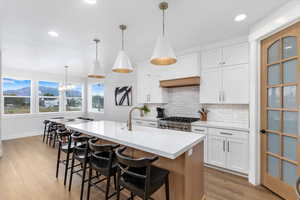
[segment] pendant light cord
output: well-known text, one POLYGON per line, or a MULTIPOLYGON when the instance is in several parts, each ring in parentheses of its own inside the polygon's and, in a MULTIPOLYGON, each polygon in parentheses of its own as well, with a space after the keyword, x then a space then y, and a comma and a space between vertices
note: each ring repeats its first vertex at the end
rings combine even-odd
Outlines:
POLYGON ((96 40, 96 61, 98 61, 98 42, 96 40))
POLYGON ((162 30, 163 28, 162 32, 164 37, 165 33, 165 11, 163 8, 163 20, 162 27, 163 25, 162 30))
POLYGON ((122 28, 122 50, 124 50, 124 30, 122 28))

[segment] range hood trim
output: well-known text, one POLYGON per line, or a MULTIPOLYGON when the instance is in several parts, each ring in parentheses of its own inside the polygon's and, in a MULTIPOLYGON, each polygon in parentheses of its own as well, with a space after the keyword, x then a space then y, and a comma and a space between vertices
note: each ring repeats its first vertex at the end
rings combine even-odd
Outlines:
POLYGON ((195 86, 199 86, 200 84, 200 76, 191 76, 193 77, 189 77, 174 79, 164 80, 160 80, 160 87, 163 88, 169 88, 180 87, 195 86))

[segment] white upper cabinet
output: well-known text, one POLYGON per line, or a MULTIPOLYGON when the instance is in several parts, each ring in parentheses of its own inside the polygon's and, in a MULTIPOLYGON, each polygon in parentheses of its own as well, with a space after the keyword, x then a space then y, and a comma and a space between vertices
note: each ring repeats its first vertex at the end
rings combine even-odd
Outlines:
POLYGON ((202 52, 201 57, 201 65, 203 70, 205 69, 209 69, 217 67, 221 64, 222 60, 222 49, 220 48, 216 48, 218 49, 207 50, 202 52))
POLYGON ((144 61, 146 62, 139 63, 137 66, 137 100, 139 104, 148 103, 166 103, 167 99, 166 98, 166 89, 160 87, 159 84, 161 74, 158 67, 153 65, 148 61, 144 61))
POLYGON ((204 71, 202 73, 200 79, 200 103, 207 103, 216 104, 220 102, 220 97, 221 79, 221 75, 220 70, 216 69, 210 69, 212 70, 204 71))
POLYGON ((199 76, 200 74, 199 54, 197 53, 192 53, 194 54, 190 54, 177 57, 177 62, 174 64, 166 66, 154 66, 157 71, 160 71, 161 76, 161 80, 166 80, 182 78, 195 76, 199 76))
POLYGON ((200 103, 205 104, 213 103, 224 104, 249 104, 249 84, 248 61, 248 43, 243 43, 230 46, 222 47, 211 50, 206 50, 201 53, 201 73, 200 96, 200 103))
POLYGON ((222 57, 223 57, 222 61, 222 65, 227 66, 237 65, 242 64, 248 63, 249 55, 248 56, 249 48, 248 43, 237 44, 239 45, 228 46, 224 47, 222 51, 222 57))
POLYGON ((221 70, 222 78, 221 101, 225 104, 248 104, 249 102, 249 89, 248 68, 248 64, 242 64, 240 65, 236 65, 222 68, 221 70))
POLYGON ((167 103, 167 88, 160 88, 160 80, 166 80, 182 78, 194 76, 200 76, 199 53, 187 54, 189 55, 180 56, 177 58, 178 60, 176 64, 165 66, 160 66, 152 65, 149 60, 142 62, 137 65, 137 100, 139 104, 146 103, 167 103))

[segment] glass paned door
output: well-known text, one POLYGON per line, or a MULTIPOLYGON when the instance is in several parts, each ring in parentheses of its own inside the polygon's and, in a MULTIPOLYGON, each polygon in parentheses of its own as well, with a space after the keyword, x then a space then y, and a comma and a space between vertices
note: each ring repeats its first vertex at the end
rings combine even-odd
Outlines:
POLYGON ((299 23, 268 38, 263 41, 261 46, 262 50, 261 83, 261 124, 262 132, 261 137, 262 147, 261 151, 262 175, 262 180, 263 184, 276 193, 286 199, 295 199, 296 195, 294 190, 297 178, 300 174, 298 162, 300 153, 298 144, 299 132, 298 122, 299 108, 299 69, 300 25, 299 23))

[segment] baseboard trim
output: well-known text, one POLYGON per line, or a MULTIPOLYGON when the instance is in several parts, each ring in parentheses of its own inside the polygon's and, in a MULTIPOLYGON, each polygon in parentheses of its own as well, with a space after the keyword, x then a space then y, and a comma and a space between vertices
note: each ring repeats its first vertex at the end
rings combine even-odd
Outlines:
POLYGON ((7 140, 17 139, 27 137, 36 136, 41 135, 41 131, 39 130, 34 130, 36 131, 25 132, 21 134, 2 134, 2 141, 7 140))
POLYGON ((248 178, 248 175, 246 174, 241 173, 237 172, 222 168, 212 165, 205 163, 204 162, 204 166, 207 167, 217 170, 228 173, 239 176, 246 178, 248 178))

